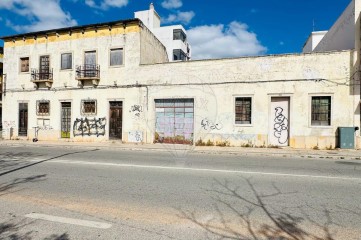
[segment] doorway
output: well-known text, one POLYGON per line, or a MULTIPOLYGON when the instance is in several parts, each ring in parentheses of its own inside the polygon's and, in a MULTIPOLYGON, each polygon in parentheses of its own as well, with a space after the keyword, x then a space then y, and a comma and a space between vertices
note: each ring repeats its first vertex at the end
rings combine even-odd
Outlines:
POLYGON ((290 122, 289 115, 290 97, 272 97, 271 100, 271 105, 270 103, 271 108, 269 120, 269 141, 270 145, 277 146, 289 146, 289 136, 290 122))
POLYGON ((109 139, 120 140, 122 139, 122 117, 123 111, 122 113, 123 108, 122 103, 121 101, 111 101, 113 102, 109 102, 110 106, 110 111, 109 116, 110 114, 109 123, 109 139))
POLYGON ((19 103, 19 124, 18 135, 21 136, 27 136, 28 126, 28 103, 19 103))
POLYGON ((69 102, 62 102, 61 105, 61 138, 70 138, 71 124, 71 103, 69 102))

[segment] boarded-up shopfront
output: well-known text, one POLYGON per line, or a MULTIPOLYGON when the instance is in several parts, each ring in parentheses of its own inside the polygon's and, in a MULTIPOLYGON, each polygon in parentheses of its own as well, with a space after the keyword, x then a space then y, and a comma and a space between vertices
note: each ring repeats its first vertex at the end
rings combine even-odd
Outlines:
POLYGON ((156 122, 155 143, 165 143, 188 144, 193 144, 194 122, 194 99, 159 99, 155 100, 156 122))

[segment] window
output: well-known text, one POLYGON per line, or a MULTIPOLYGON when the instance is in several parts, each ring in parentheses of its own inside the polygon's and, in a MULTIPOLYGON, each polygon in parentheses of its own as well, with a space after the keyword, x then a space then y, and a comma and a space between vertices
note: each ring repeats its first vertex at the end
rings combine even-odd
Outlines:
POLYGON ((119 49, 111 49, 110 52, 110 66, 114 66, 123 65, 123 49, 121 48, 117 48, 119 49))
POLYGON ((330 126, 331 124, 331 97, 329 96, 314 96, 316 97, 312 97, 311 124, 313 126, 330 126))
POLYGON ((61 70, 72 69, 72 53, 63 53, 65 54, 61 54, 61 70))
POLYGON ((50 115, 50 101, 37 101, 37 115, 40 116, 46 116, 50 115))
POLYGON ((20 58, 20 71, 23 72, 29 72, 29 57, 22 57, 24 58, 20 58))
POLYGON ((179 60, 183 61, 187 60, 187 55, 180 49, 176 49, 174 50, 173 51, 173 60, 175 61, 179 60))
POLYGON ((81 114, 84 115, 95 115, 96 113, 96 100, 82 100, 81 109, 81 114))
POLYGON ((182 40, 184 43, 186 40, 186 35, 183 31, 182 29, 174 29, 173 32, 173 40, 182 40))
POLYGON ((250 97, 237 97, 235 100, 235 123, 238 124, 250 124, 252 123, 251 118, 252 106, 251 108, 252 102, 252 98, 250 97))

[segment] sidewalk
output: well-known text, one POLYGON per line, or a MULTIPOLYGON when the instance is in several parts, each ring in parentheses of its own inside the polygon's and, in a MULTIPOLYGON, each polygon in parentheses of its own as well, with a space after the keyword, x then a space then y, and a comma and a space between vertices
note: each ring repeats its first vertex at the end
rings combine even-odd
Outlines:
POLYGON ((166 144, 128 144, 115 141, 99 142, 81 142, 59 141, 41 141, 35 142, 23 140, 0 140, 0 146, 21 146, 44 147, 60 147, 71 148, 84 147, 99 148, 123 150, 138 151, 157 151, 170 152, 181 157, 189 153, 208 154, 228 154, 244 156, 247 155, 269 156, 280 157, 292 157, 330 159, 338 159, 361 160, 361 150, 348 150, 344 149, 328 150, 299 149, 285 148, 256 148, 234 147, 210 147, 166 144))

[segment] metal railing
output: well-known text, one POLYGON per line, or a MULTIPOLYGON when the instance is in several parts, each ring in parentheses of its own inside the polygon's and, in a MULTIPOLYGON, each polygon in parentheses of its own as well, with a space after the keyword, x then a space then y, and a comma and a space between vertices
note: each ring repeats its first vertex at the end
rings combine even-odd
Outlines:
POLYGON ((93 79, 99 79, 100 77, 100 65, 91 64, 87 64, 85 65, 81 65, 76 67, 76 72, 78 80, 79 79, 88 79, 86 78, 93 79))
POLYGON ((53 79, 53 69, 42 70, 36 69, 32 69, 31 72, 31 80, 34 81, 52 81, 53 79))

